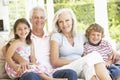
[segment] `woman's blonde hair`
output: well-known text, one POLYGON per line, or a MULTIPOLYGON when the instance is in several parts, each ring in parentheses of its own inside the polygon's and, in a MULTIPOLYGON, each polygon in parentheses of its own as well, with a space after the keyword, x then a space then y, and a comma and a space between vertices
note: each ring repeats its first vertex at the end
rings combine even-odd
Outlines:
POLYGON ((72 26, 72 31, 71 32, 72 36, 74 36, 76 32, 76 30, 77 22, 76 17, 73 11, 69 8, 64 8, 59 10, 58 10, 55 15, 53 19, 53 25, 52 23, 53 31, 52 30, 53 33, 57 32, 61 33, 61 30, 58 24, 58 20, 60 15, 65 12, 69 13, 72 19, 72 23, 73 21, 72 26))

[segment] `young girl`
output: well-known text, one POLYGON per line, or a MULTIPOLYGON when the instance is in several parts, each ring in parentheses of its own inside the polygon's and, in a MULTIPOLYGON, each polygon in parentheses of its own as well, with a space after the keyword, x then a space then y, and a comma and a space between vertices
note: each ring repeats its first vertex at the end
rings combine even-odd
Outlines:
POLYGON ((31 71, 39 74, 43 79, 44 80, 67 80, 65 79, 55 79, 51 78, 50 72, 49 72, 47 68, 38 62, 36 62, 36 60, 34 52, 34 47, 32 46, 34 46, 31 39, 30 40, 31 32, 30 26, 26 19, 22 18, 20 19, 19 19, 15 22, 14 26, 13 30, 14 28, 14 40, 13 40, 7 44, 6 49, 7 47, 7 54, 6 52, 5 57, 7 62, 5 66, 6 72, 8 73, 9 77, 13 79, 16 78, 20 77, 23 73, 27 72, 31 72, 31 71), (26 69, 22 69, 21 65, 12 59, 12 58, 14 54, 18 54, 27 61, 28 61, 29 64, 27 68, 26 66, 26 69))
POLYGON ((117 54, 115 53, 114 52, 114 51, 109 43, 110 42, 105 41, 107 40, 102 39, 104 36, 104 30, 100 25, 95 23, 96 24, 92 24, 87 28, 86 33, 86 37, 88 38, 88 42, 85 43, 84 48, 84 55, 88 54, 94 51, 96 51, 100 53, 103 58, 105 62, 106 66, 108 69, 113 79, 114 80, 120 80, 120 70, 114 63, 113 65, 113 61, 112 58, 114 54, 117 54))

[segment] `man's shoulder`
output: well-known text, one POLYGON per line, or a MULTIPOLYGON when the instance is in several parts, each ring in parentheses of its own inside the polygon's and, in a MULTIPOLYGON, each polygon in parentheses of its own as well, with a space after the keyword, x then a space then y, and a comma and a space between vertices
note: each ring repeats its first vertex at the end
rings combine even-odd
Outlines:
MULTIPOLYGON (((42 36, 41 39, 44 38, 49 38, 51 34, 49 32, 45 32, 43 36, 43 38, 42 36)), ((34 38, 40 38, 40 37, 39 37, 32 33, 31 36, 32 40, 34 38)))
POLYGON ((49 36, 51 35, 51 32, 47 31, 46 31, 44 35, 49 36))

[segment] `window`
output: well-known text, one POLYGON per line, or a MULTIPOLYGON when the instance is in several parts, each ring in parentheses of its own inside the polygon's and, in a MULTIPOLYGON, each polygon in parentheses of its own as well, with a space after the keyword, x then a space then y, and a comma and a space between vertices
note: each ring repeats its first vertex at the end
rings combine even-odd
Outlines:
POLYGON ((3 27, 4 23, 3 25, 3 20, 0 20, 0 31, 3 31, 4 29, 4 25, 3 27))
MULTIPOLYGON (((107 11, 108 11, 108 16, 107 17, 108 17, 108 19, 106 17, 102 17, 102 15, 104 16, 104 14, 100 15, 100 18, 102 18, 102 20, 98 20, 98 21, 101 21, 101 24, 104 24, 106 22, 107 26, 105 25, 105 26, 102 25, 102 26, 105 27, 105 32, 109 34, 110 33, 110 37, 115 40, 116 42, 120 42, 120 38, 119 38, 120 37, 120 32, 119 29, 120 29, 120 19, 119 16, 120 16, 120 0, 53 0, 53 3, 54 5, 53 4, 54 12, 56 12, 58 9, 60 9, 60 8, 68 7, 71 8, 74 12, 76 14, 77 20, 78 21, 78 26, 77 26, 77 29, 78 31, 84 32, 85 30, 91 23, 94 23, 96 21, 96 16, 95 15, 98 15, 99 16, 98 14, 96 14, 97 12, 95 12, 95 7, 94 7, 94 4, 97 4, 93 2, 96 1, 98 2, 98 1, 107 1, 107 11), (104 19, 108 20, 108 23, 105 20, 103 20, 104 19), (102 20, 104 21, 102 22, 102 20), (104 23, 103 22, 104 22, 104 23), (114 32, 113 32, 114 31, 114 32)), ((12 30, 13 24, 14 24, 15 20, 19 18, 28 16, 29 12, 27 11, 28 12, 26 16, 26 10, 27 10, 32 7, 33 5, 37 3, 35 1, 38 1, 40 3, 40 1, 42 1, 44 3, 44 6, 47 12, 48 11, 48 13, 51 13, 51 12, 49 12, 50 10, 47 10, 48 7, 51 4, 47 3, 48 1, 50 1, 50 0, 30 0, 28 4, 29 6, 31 6, 31 7, 25 6, 26 4, 25 3, 28 2, 28 1, 25 0, 9 0, 10 1, 10 4, 9 4, 9 18, 10 18, 10 26, 12 30), (34 1, 34 2, 33 2, 34 1), (35 2, 35 3, 34 3, 35 2), (26 7, 27 7, 27 8, 26 7)), ((104 10, 100 8, 101 9, 97 8, 98 12, 99 13, 100 10, 104 10)), ((103 4, 100 4, 100 6, 99 7, 102 6, 103 4)), ((48 22, 46 26, 48 26, 49 24, 48 25, 49 21, 48 22)), ((99 17, 97 17, 97 19, 99 19, 99 17)), ((49 28, 46 29, 49 30, 49 28)), ((38 3, 37 5, 39 5, 38 3)), ((107 12, 105 12, 107 14, 107 12)), ((103 12, 104 13, 104 11, 103 12)), ((50 20, 50 21, 52 21, 50 20)), ((49 16, 48 16, 49 17, 49 16)))
POLYGON ((69 8, 71 8, 74 12, 76 16, 78 24, 77 23, 78 27, 77 25, 77 30, 80 31, 84 32, 85 30, 88 26, 90 24, 94 22, 95 22, 94 11, 94 0, 62 0, 64 1, 58 0, 54 0, 54 7, 55 13, 58 9, 66 7, 69 8))
POLYGON ((23 17, 25 17, 25 0, 9 0, 9 16, 10 26, 11 30, 16 20, 17 19, 23 17))
POLYGON ((112 38, 113 39, 118 43, 120 43, 120 0, 107 0, 107 2, 108 8, 107 6, 108 12, 108 17, 109 31, 110 35, 112 38))

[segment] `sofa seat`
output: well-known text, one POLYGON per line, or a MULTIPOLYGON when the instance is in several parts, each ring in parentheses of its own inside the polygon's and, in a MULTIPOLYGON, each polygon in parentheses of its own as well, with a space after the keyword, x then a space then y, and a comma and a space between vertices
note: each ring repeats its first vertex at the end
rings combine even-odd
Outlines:
MULTIPOLYGON (((3 55, 2 50, 1 50, 4 45, 9 41, 9 38, 5 38, 0 36, 0 80, 10 80, 6 73, 4 68, 5 64, 5 59, 3 55)), ((117 45, 117 49, 119 52, 120 54, 120 46, 118 47, 117 45)), ((116 62, 119 64, 120 64, 120 61, 116 62)), ((83 79, 77 79, 80 80, 85 80, 83 79)))

